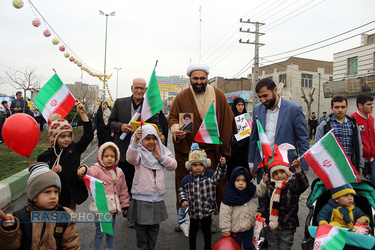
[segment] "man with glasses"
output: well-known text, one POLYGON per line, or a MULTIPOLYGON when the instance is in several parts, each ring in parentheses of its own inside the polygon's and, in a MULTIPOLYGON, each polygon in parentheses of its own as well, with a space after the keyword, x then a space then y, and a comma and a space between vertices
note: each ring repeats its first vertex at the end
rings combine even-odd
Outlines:
MULTIPOLYGON (((129 193, 131 195, 130 191, 132 186, 134 174, 134 166, 126 161, 126 153, 129 146, 131 137, 133 132, 130 122, 132 118, 136 112, 141 112, 143 101, 143 97, 147 89, 146 85, 146 81, 142 78, 135 78, 131 87, 132 96, 121 98, 116 99, 114 106, 113 106, 109 120, 111 124, 111 127, 115 134, 114 143, 119 147, 120 153, 119 167, 124 171, 125 177, 129 193), (128 135, 123 139, 120 138, 124 131, 128 135)), ((154 115, 149 119, 144 122, 153 123, 158 126, 160 133, 162 133, 162 129, 159 120, 158 115, 154 115)), ((134 223, 128 221, 127 225, 130 227, 134 227, 134 223)), ((160 139, 165 139, 162 135, 160 139)))
MULTIPOLYGON (((175 175, 176 204, 178 209, 180 205, 177 200, 179 187, 182 180, 189 172, 185 167, 185 163, 188 159, 190 149, 199 128, 213 100, 214 102, 220 137, 221 145, 209 144, 203 144, 199 143, 199 147, 205 150, 212 163, 210 168, 215 170, 219 162, 220 156, 224 156, 228 160, 231 154, 231 142, 234 134, 237 133, 233 114, 224 94, 221 90, 211 85, 207 84, 208 80, 209 68, 206 64, 199 62, 190 64, 187 70, 187 74, 190 78, 190 87, 179 93, 172 104, 169 115, 168 124, 172 133, 175 152, 175 157, 178 163, 175 175), (192 133, 187 133, 181 130, 179 122, 183 118, 183 114, 192 114, 193 126, 192 133)), ((226 180, 222 180, 217 188, 217 204, 220 204, 224 191, 226 180)), ((178 226, 174 230, 179 231, 178 226)))

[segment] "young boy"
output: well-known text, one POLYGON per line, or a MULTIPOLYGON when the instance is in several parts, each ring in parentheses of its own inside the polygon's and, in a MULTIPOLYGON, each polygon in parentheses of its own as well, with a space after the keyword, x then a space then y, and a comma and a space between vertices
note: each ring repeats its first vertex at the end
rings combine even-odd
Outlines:
POLYGON ((30 222, 32 211, 70 211, 69 209, 60 207, 58 203, 59 199, 59 195, 61 188, 60 178, 55 172, 50 170, 47 164, 40 162, 31 165, 29 169, 30 175, 27 185, 27 189, 28 205, 12 214, 7 214, 5 223, 0 223, 0 240, 2 249, 81 249, 78 243, 79 239, 75 223, 61 223, 62 227, 57 227, 56 223, 13 223, 16 222, 30 222))
POLYGON ((193 143, 189 155, 189 159, 185 164, 186 168, 191 171, 189 175, 185 176, 182 181, 179 190, 179 201, 182 207, 186 208, 188 205, 190 208, 190 218, 189 241, 190 249, 196 249, 196 237, 199 223, 201 223, 201 227, 204 235, 205 247, 204 249, 211 249, 211 215, 217 213, 216 194, 216 187, 218 184, 224 177, 226 173, 226 161, 224 157, 220 157, 220 162, 217 167, 216 171, 206 169, 210 167, 211 163, 210 159, 208 159, 204 150, 200 149, 197 143, 193 143))
POLYGON ((358 224, 368 225, 370 221, 368 216, 358 207, 354 206, 354 196, 356 193, 351 184, 346 184, 336 188, 331 189, 331 193, 332 197, 328 202, 321 210, 318 215, 317 218, 319 225, 328 225, 348 228, 353 229, 355 222, 360 223, 358 224))
POLYGON ((295 230, 299 226, 298 213, 298 207, 299 197, 309 186, 308 180, 304 172, 300 166, 300 159, 297 159, 292 163, 296 170, 293 176, 290 170, 290 165, 288 162, 287 150, 292 148, 283 149, 286 144, 282 144, 280 147, 280 152, 278 146, 274 145, 273 157, 274 161, 268 165, 271 180, 267 186, 266 194, 262 201, 257 213, 255 215, 255 219, 257 216, 268 217, 270 229, 267 233, 268 248, 269 250, 278 249, 286 250, 292 248, 295 230))

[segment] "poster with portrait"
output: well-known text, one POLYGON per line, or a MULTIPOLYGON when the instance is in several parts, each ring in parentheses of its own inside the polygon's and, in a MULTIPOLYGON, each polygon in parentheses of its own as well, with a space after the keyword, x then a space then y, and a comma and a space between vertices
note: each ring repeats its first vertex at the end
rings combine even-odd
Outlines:
POLYGON ((181 130, 187 133, 192 133, 193 131, 193 113, 180 113, 179 116, 179 120, 180 130, 181 130))
POLYGON ((250 136, 252 129, 252 120, 249 114, 247 112, 246 114, 242 114, 234 118, 235 120, 238 132, 238 133, 234 135, 237 141, 239 141, 250 136))

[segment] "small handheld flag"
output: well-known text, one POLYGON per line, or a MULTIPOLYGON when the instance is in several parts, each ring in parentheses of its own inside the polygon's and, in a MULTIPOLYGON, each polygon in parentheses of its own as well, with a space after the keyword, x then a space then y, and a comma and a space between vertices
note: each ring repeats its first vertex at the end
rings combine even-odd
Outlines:
POLYGON ((258 130, 259 139, 257 142, 261 158, 262 159, 258 167, 258 169, 263 167, 267 165, 269 160, 272 156, 272 150, 270 146, 270 144, 263 128, 260 122, 256 116, 256 122, 258 130))
POLYGON ((163 104, 161 98, 157 80, 155 73, 156 64, 155 67, 152 73, 143 102, 141 114, 141 122, 142 124, 154 115, 158 113, 163 108, 163 104))
POLYGON ((102 231, 113 236, 112 217, 109 212, 108 206, 104 189, 103 181, 89 175, 87 175, 83 177, 86 187, 89 189, 92 196, 99 212, 100 223, 102 231))
POLYGON ((355 183, 360 182, 357 176, 357 172, 355 168, 346 154, 342 146, 331 130, 308 150, 303 156, 307 163, 314 171, 317 175, 323 182, 327 189, 330 189, 341 186, 347 183, 355 183))
POLYGON ((222 144, 222 143, 219 138, 220 137, 217 120, 214 104, 214 102, 212 102, 197 133, 194 139, 197 143, 198 142, 209 144, 222 144))
POLYGON ((67 87, 55 73, 46 84, 42 88, 36 97, 34 101, 35 105, 36 105, 46 121, 48 121, 50 115, 55 113, 60 114, 61 118, 65 118, 66 116, 71 110, 75 104, 76 101, 74 97, 67 87))

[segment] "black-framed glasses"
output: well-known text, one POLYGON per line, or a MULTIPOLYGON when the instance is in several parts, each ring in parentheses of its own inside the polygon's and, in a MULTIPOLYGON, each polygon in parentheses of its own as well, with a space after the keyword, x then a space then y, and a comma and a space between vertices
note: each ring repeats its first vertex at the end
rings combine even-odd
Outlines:
POLYGON ((147 88, 141 87, 134 87, 133 85, 133 89, 137 91, 139 90, 143 91, 147 88))

